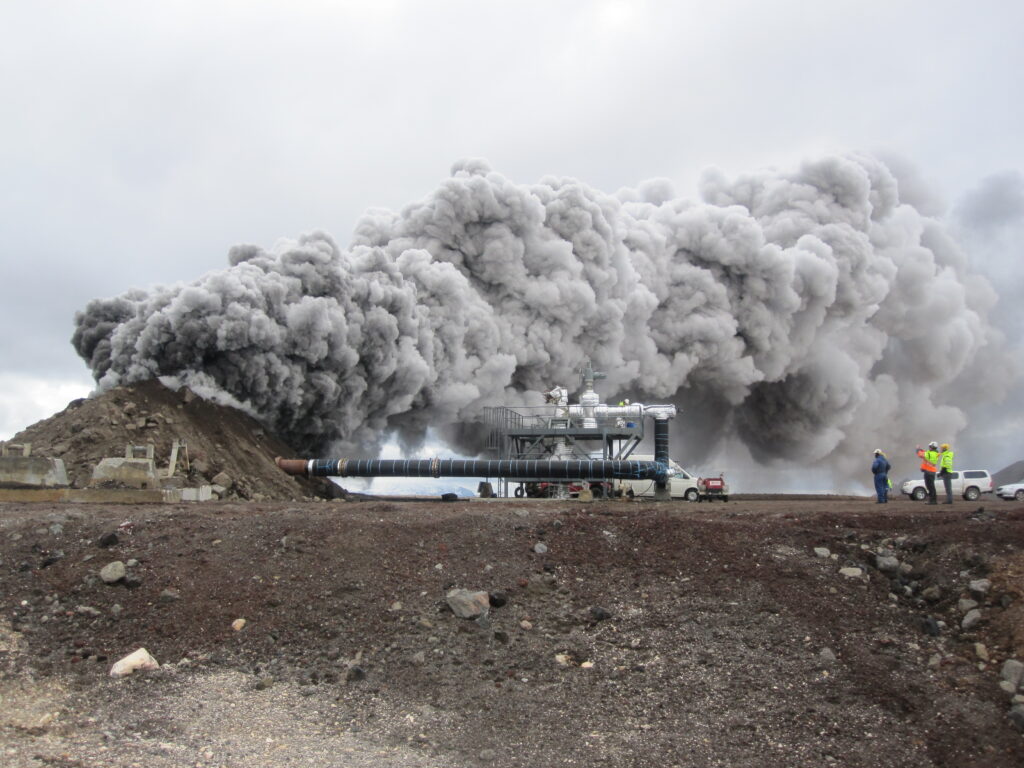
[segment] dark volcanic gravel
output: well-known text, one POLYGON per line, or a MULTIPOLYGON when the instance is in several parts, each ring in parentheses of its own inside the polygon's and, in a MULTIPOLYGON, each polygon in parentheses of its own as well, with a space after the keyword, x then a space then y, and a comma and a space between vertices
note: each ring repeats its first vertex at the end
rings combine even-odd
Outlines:
POLYGON ((647 766, 1018 766, 1024 763, 1024 740, 1008 719, 1011 697, 998 687, 1004 659, 1024 657, 1024 508, 992 499, 933 512, 913 502, 892 502, 880 514, 868 499, 746 499, 722 504, 533 501, 228 503, 167 506, 0 504, 0 762, 7 766, 647 766), (478 620, 455 618, 444 597, 454 587, 491 592, 492 608, 478 620), (107 676, 113 662, 139 647, 146 647, 164 666, 117 680, 107 676), (986 577, 992 587, 977 598, 984 620, 969 633, 959 629, 969 582, 986 577), (116 559, 127 564, 128 583, 104 584, 98 571, 116 559), (890 552, 904 567, 888 574, 876 567, 890 552), (862 568, 861 577, 843 577, 842 567, 862 568), (818 557, 813 548, 827 547, 836 557, 818 557))

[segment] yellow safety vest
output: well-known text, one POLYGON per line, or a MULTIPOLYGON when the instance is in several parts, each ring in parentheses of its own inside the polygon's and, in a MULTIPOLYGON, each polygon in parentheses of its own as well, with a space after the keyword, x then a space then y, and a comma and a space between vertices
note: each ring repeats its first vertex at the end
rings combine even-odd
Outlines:
POLYGON ((949 472, 953 472, 953 466, 954 452, 950 450, 942 453, 940 457, 940 466, 942 470, 949 472))

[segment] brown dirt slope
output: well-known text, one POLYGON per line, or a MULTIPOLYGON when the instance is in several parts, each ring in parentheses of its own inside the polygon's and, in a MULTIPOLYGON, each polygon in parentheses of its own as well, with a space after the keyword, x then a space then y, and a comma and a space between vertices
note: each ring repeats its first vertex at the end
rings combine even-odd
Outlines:
MULTIPOLYGON (((72 401, 63 411, 24 430, 11 438, 13 443, 31 443, 33 455, 63 459, 73 487, 85 487, 90 480, 93 468, 103 457, 124 457, 126 445, 154 444, 157 468, 166 469, 173 440, 186 440, 190 470, 185 478, 190 486, 208 482, 221 471, 232 477, 231 496, 254 500, 295 500, 325 492, 326 485, 318 481, 311 482, 287 477, 273 464, 275 456, 293 454, 289 447, 242 411, 208 402, 185 388, 174 392, 155 379, 128 387, 119 387, 94 397, 72 401)), ((178 462, 179 471, 184 473, 186 464, 183 451, 178 462)))
POLYGON ((11 766, 128 766, 133 765, 524 766, 965 766, 1000 768, 1024 764, 1024 740, 1008 717, 1012 697, 998 687, 1003 661, 1024 656, 1021 622, 1024 508, 996 501, 931 510, 908 500, 891 503, 882 511, 866 500, 744 500, 722 504, 479 500, 450 503, 341 502, 183 505, 109 509, 96 506, 0 505, 0 743, 11 766), (452 587, 488 591, 493 605, 483 620, 458 619, 444 600, 452 587), (165 667, 116 681, 106 676, 111 662, 142 645, 165 667), (128 582, 103 583, 98 571, 114 559, 128 563, 128 582), (966 631, 961 626, 964 598, 976 599, 982 621, 966 631), (842 567, 859 567, 862 574, 845 578, 842 567))

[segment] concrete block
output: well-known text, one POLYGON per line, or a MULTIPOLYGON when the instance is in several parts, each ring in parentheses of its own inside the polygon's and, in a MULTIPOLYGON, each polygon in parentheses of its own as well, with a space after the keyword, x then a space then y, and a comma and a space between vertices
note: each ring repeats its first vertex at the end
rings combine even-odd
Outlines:
POLYGON ((13 488, 52 488, 67 487, 69 483, 64 464, 61 459, 52 459, 40 457, 7 455, 0 457, 0 487, 13 488))
POLYGON ((94 468, 90 485, 97 485, 107 482, 119 483, 136 488, 145 488, 158 489, 160 485, 153 460, 149 459, 105 458, 94 468))
POLYGON ((212 486, 203 484, 197 487, 184 488, 180 489, 182 501, 201 502, 208 501, 213 498, 212 486))

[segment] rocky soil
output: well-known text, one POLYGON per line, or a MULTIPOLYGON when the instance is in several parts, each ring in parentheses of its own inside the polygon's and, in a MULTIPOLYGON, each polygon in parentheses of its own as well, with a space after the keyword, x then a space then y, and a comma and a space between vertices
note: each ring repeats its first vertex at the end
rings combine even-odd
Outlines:
POLYGON ((128 387, 119 387, 93 397, 72 401, 64 410, 16 434, 10 442, 18 444, 30 443, 32 455, 63 460, 72 487, 87 487, 94 467, 103 457, 125 457, 126 445, 153 446, 157 469, 167 470, 173 441, 184 441, 187 447, 179 452, 174 485, 194 486, 227 480, 221 495, 227 498, 251 500, 296 500, 333 493, 333 486, 324 482, 286 477, 273 462, 277 455, 292 456, 294 451, 244 412, 203 400, 186 388, 171 390, 155 379, 128 387))
POLYGON ((1024 507, 995 499, 932 509, 906 500, 879 507, 867 499, 775 498, 716 504, 491 500, 440 502, 329 501, 292 503, 231 501, 171 506, 0 504, 0 763, 6 766, 767 766, 1018 766, 1024 763, 1024 697, 1019 687, 1024 658, 1024 507), (108 675, 113 662, 141 646, 149 650, 162 666, 116 679, 108 675))

